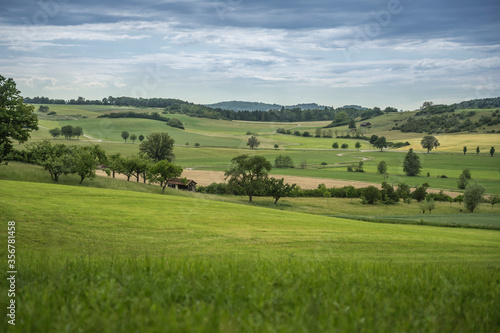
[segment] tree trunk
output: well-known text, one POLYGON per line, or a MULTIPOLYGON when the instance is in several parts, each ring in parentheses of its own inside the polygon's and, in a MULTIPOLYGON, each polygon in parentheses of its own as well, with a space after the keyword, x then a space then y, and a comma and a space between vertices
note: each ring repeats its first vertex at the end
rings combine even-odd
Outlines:
POLYGON ((274 205, 275 204, 276 205, 278 201, 280 198, 280 197, 276 198, 275 199, 274 205))
POLYGON ((164 194, 165 188, 167 185, 165 184, 162 188, 162 194, 164 194))
POLYGON ((113 169, 113 173, 112 174, 114 179, 115 177, 115 171, 113 169))
POLYGON ((127 181, 130 181, 130 175, 127 175, 127 181))
POLYGON ((249 202, 252 203, 252 199, 253 195, 250 194, 249 197, 249 202))
POLYGON ((81 185, 83 181, 85 177, 86 176, 82 176, 81 174, 81 179, 80 183, 81 185))

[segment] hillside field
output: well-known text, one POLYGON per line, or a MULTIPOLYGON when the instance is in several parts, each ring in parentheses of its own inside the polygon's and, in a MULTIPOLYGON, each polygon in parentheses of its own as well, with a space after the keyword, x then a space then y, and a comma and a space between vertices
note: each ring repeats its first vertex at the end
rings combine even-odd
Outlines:
MULTIPOLYGON (((373 119, 373 128, 365 130, 364 135, 386 135, 389 141, 407 141, 412 145, 389 151, 378 152, 366 141, 355 139, 329 138, 309 138, 274 133, 277 128, 308 130, 313 134, 315 129, 326 126, 329 122, 274 123, 216 120, 190 117, 178 114, 168 114, 164 116, 180 119, 185 125, 186 131, 166 126, 164 122, 152 120, 123 118, 115 119, 95 117, 105 113, 130 111, 134 109, 119 107, 101 106, 53 105, 49 107, 57 112, 57 117, 68 117, 63 120, 43 114, 40 130, 32 133, 32 141, 51 138, 48 129, 66 125, 81 126, 88 137, 82 137, 78 140, 51 139, 55 142, 69 144, 99 144, 109 153, 119 152, 125 155, 130 155, 138 152, 139 141, 124 143, 121 137, 121 131, 127 131, 131 134, 146 135, 155 132, 166 132, 176 140, 176 162, 185 168, 225 171, 229 167, 234 156, 245 153, 263 155, 272 162, 279 155, 289 155, 297 166, 293 169, 273 169, 274 174, 360 181, 379 184, 385 179, 376 173, 377 164, 382 160, 388 163, 389 183, 407 182, 411 187, 427 182, 432 188, 458 191, 457 180, 463 169, 467 168, 471 169, 473 180, 485 187, 488 193, 500 194, 500 134, 482 134, 478 133, 443 135, 435 135, 441 145, 429 154, 424 154, 425 150, 420 145, 420 141, 424 134, 389 131, 388 127, 397 119, 407 117, 413 113, 390 113, 373 119), (421 153, 422 171, 419 177, 408 177, 403 174, 402 162, 409 147, 421 153), (256 133, 261 144, 257 149, 251 150, 245 146, 248 138, 247 132, 256 133), (348 173, 347 166, 363 161, 365 173, 348 173), (349 144, 349 149, 332 149, 333 142, 349 144), (497 154, 493 157, 489 157, 490 146, 497 146, 497 154), (464 157, 462 150, 464 145, 468 146, 468 153, 464 157), (361 142, 360 150, 354 148, 356 142, 361 142), (475 149, 479 145, 481 150, 480 154, 476 154, 475 149), (74 115, 84 115, 89 118, 81 118, 74 115), (195 148, 195 143, 199 143, 200 147, 195 148), (276 143, 280 148, 274 149, 276 143), (306 168, 299 168, 301 164, 306 168)), ((161 109, 135 109, 134 112, 161 112, 161 109)), ((339 135, 348 129, 339 127, 339 135)), ((477 110, 475 117, 479 117, 481 111, 477 110)))
MULTIPOLYGON (((0 180, 0 218, 4 221, 16 221, 17 290, 18 314, 16 326, 7 325, 7 317, 2 320, 2 331, 13 332, 80 331, 84 332, 143 331, 216 331, 232 332, 251 331, 269 332, 286 331, 401 331, 440 332, 497 331, 500 326, 500 236, 499 231, 371 223, 194 198, 114 190, 0 180)), ((0 264, 6 268, 6 246, 2 246, 0 264)), ((2 222, 0 237, 7 240, 6 222, 2 222)), ((7 306, 3 297, 1 306, 7 306)))

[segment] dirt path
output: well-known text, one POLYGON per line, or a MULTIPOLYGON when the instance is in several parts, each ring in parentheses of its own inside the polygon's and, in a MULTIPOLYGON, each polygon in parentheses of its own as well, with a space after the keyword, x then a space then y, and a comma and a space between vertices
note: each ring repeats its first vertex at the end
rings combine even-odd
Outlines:
MULTIPOLYGON (((344 180, 308 177, 280 175, 272 175, 276 178, 284 178, 285 183, 296 184, 304 189, 316 189, 318 185, 323 183, 327 188, 336 187, 340 187, 352 185, 356 188, 366 187, 372 185, 380 189, 381 188, 380 184, 365 182, 344 180)), ((223 171, 216 171, 196 170, 184 169, 182 176, 195 181, 198 185, 207 186, 213 183, 220 183, 225 182, 223 171)), ((446 191, 442 191, 446 194, 454 198, 462 193, 446 191)), ((116 174, 115 179, 127 180, 127 177, 121 174, 116 174)), ((99 176, 107 176, 105 172, 99 169, 96 173, 99 176)), ((439 190, 435 189, 428 189, 427 193, 439 193, 439 190)), ((136 177, 131 177, 130 181, 136 181, 136 177)), ((140 178, 140 182, 143 182, 142 178, 140 178)))

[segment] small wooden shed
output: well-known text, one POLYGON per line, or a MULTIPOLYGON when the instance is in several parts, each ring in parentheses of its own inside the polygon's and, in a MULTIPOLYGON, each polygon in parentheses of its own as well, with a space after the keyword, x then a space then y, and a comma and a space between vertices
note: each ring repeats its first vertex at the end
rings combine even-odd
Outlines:
POLYGON ((177 178, 173 179, 169 179, 167 186, 170 188, 181 190, 191 191, 195 192, 196 190, 196 184, 197 184, 194 180, 186 179, 182 179, 177 178))

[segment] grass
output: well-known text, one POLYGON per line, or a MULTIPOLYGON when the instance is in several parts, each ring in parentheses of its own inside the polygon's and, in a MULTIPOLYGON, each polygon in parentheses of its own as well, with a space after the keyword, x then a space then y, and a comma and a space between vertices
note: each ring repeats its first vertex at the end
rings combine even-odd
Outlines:
MULTIPOLYGON (((222 331, 227 332, 330 331, 419 331, 423 332, 462 331, 496 331, 500 326, 500 234, 496 231, 465 229, 450 229, 408 225, 377 224, 176 196, 1 180, 0 185, 0 220, 5 221, 16 220, 17 288, 18 319, 16 327, 8 326, 4 315, 2 331, 15 332, 80 331, 84 332, 145 331, 222 331)), ((0 250, 1 266, 6 267, 5 243, 0 250)), ((0 239, 7 239, 4 221, 0 239)), ((6 298, 2 298, 0 306, 6 307, 6 298)))

